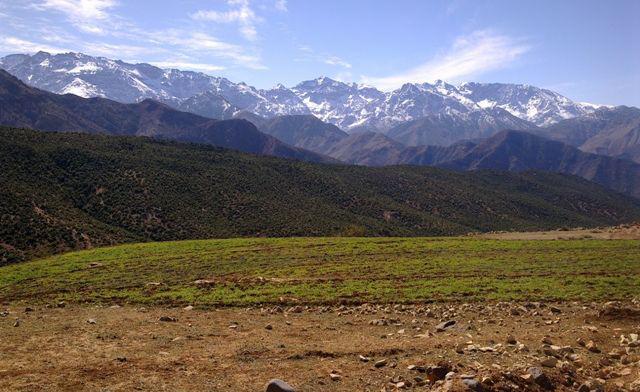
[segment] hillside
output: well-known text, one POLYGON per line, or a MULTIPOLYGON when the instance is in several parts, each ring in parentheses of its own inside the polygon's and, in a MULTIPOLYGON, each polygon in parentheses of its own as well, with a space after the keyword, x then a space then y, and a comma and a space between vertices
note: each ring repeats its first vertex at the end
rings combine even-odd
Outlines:
POLYGON ((587 115, 561 121, 541 130, 545 136, 576 146, 585 151, 605 155, 630 159, 640 163, 640 109, 633 107, 619 106, 612 108, 601 108, 587 115))
POLYGON ((471 231, 543 229, 564 226, 589 226, 615 224, 640 219, 640 202, 615 193, 579 178, 547 173, 498 173, 494 172, 460 173, 425 167, 397 167, 375 168, 316 164, 249 155, 203 145, 192 145, 142 138, 66 133, 46 133, 28 130, 0 128, 0 181, 5 185, 0 190, 0 233, 3 263, 66 250, 132 241, 251 236, 385 235, 400 236, 461 234, 471 231))
POLYGON ((330 162, 330 159, 315 153, 287 145, 273 137, 262 133, 249 121, 237 119, 219 121, 176 110, 158 102, 149 99, 133 104, 124 104, 102 98, 82 98, 71 94, 59 95, 29 87, 16 78, 0 69, 0 124, 6 126, 25 127, 46 131, 74 131, 78 132, 144 136, 213 145, 261 155, 268 155, 320 162, 330 162))
MULTIPOLYGON (((470 170, 487 169, 513 171, 537 170, 575 175, 593 181, 616 191, 640 198, 640 165, 632 161, 584 152, 575 147, 560 142, 554 141, 524 132, 514 131, 503 131, 490 138, 484 140, 472 147, 460 144, 445 148, 435 148, 424 154, 435 158, 438 153, 443 155, 439 161, 432 160, 430 164, 437 166, 459 170, 470 170)), ((418 155, 403 163, 416 163, 418 155)))

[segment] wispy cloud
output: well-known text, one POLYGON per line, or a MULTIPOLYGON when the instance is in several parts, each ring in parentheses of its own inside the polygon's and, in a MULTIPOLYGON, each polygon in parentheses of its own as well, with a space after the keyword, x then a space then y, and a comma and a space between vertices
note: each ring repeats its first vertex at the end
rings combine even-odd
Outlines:
POLYGON ((254 41, 258 38, 256 24, 262 20, 253 10, 250 6, 249 0, 228 0, 229 6, 236 8, 226 11, 204 10, 200 10, 190 15, 194 20, 203 21, 207 21, 217 23, 237 23, 239 27, 239 31, 247 40, 254 41))
POLYGON ((287 4, 287 0, 276 0, 275 3, 275 9, 283 12, 287 12, 288 11, 287 4))
POLYGON ((205 50, 207 54, 220 58, 229 60, 239 65, 256 70, 263 70, 268 68, 261 62, 259 55, 247 53, 243 47, 222 41, 208 34, 199 32, 191 32, 180 30, 169 30, 160 32, 153 33, 154 39, 159 44, 166 44, 178 48, 182 51, 197 55, 205 50))
POLYGON ((344 60, 336 56, 329 56, 324 59, 325 64, 340 66, 346 68, 351 68, 352 66, 351 64, 344 60))
POLYGON ((297 62, 308 62, 313 61, 322 63, 334 66, 342 67, 348 69, 352 68, 352 65, 347 61, 337 56, 325 53, 318 53, 310 47, 306 45, 299 45, 298 49, 301 54, 294 58, 293 60, 297 62))
POLYGON ((217 72, 225 69, 225 67, 221 66, 204 63, 195 63, 179 61, 164 61, 162 62, 151 62, 152 65, 162 68, 172 68, 184 70, 192 70, 206 72, 217 72))
POLYGON ((361 82, 372 85, 384 90, 392 90, 411 82, 427 82, 439 79, 455 82, 490 71, 507 67, 529 50, 529 46, 521 40, 515 39, 487 30, 482 30, 457 38, 449 50, 419 66, 400 73, 384 77, 373 77, 363 76, 361 82))
POLYGON ((70 51, 67 49, 30 41, 15 37, 7 36, 5 37, 0 37, 0 51, 11 53, 33 53, 39 51, 46 51, 52 53, 62 53, 70 51))
POLYGON ((33 5, 34 8, 40 10, 51 10, 64 13, 72 24, 82 31, 95 34, 103 34, 104 30, 100 25, 109 19, 109 10, 117 5, 116 0, 44 0, 33 5))

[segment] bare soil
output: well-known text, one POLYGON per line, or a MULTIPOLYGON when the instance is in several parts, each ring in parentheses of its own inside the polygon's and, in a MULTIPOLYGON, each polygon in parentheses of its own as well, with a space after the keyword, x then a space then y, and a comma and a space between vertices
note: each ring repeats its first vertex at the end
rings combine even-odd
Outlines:
POLYGON ((527 303, 394 305, 363 305, 355 307, 287 307, 199 309, 77 306, 33 306, 13 303, 0 309, 0 391, 263 391, 268 379, 281 378, 300 391, 459 390, 576 390, 586 382, 593 390, 601 383, 606 390, 635 390, 640 387, 640 343, 633 343, 633 335, 640 332, 640 307, 631 301, 622 304, 572 303, 551 304, 527 303), (438 333, 436 326, 444 320, 455 320, 455 325, 438 333), (536 377, 535 366, 544 374, 536 377))
POLYGON ((529 232, 497 232, 478 234, 472 234, 471 236, 479 238, 510 240, 551 240, 574 239, 640 239, 640 224, 627 224, 616 226, 591 229, 577 228, 569 228, 560 230, 529 232))

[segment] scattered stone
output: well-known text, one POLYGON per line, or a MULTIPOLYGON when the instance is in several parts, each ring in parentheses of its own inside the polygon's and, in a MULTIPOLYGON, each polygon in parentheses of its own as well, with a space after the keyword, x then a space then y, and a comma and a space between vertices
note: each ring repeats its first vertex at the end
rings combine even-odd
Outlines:
POLYGON ((554 368, 558 362, 558 359, 554 357, 549 357, 541 361, 541 365, 545 367, 554 368))
POLYGON ((596 353, 600 353, 601 351, 593 341, 589 341, 586 345, 585 347, 591 352, 596 353))
POLYGON ((548 337, 544 337, 542 340, 542 343, 549 345, 553 345, 553 341, 548 337))
POLYGON ((187 311, 191 311, 195 308, 191 305, 187 305, 189 306, 184 307, 183 310, 187 311))
POLYGON ((178 321, 177 318, 168 316, 161 316, 159 319, 160 322, 176 322, 178 321))
POLYGON ((87 320, 87 323, 93 325, 97 323, 96 319, 91 318, 87 320))
POLYGON ((555 306, 550 306, 549 309, 552 313, 557 314, 562 313, 562 310, 559 308, 555 306))
POLYGON ((329 375, 332 381, 340 381, 342 379, 342 375, 336 372, 337 371, 332 371, 329 375))
POLYGON ((102 267, 103 265, 102 263, 96 262, 91 262, 89 265, 90 268, 95 268, 102 267))
POLYGON ((578 392, 600 392, 604 391, 604 382, 598 379, 592 379, 586 381, 578 387, 578 392))
POLYGON ((374 367, 379 368, 381 368, 387 365, 388 361, 386 358, 385 359, 381 359, 375 362, 374 367))
POLYGON ((278 379, 273 379, 268 382, 268 383, 266 387, 266 392, 295 392, 295 390, 290 385, 283 381, 278 379))
POLYGON ((482 389, 482 385, 476 380, 472 378, 466 378, 468 379, 463 379, 462 382, 467 388, 473 391, 481 391, 482 389))
POLYGON ((270 324, 267 324, 265 327, 266 330, 272 330, 273 328, 274 327, 270 324))
POLYGON ((438 332, 442 332, 451 328, 456 324, 456 321, 454 320, 448 320, 438 324, 435 328, 437 333, 438 332))
POLYGON ((507 336, 506 342, 511 345, 515 345, 517 344, 517 340, 512 335, 508 335, 510 336, 507 336))
POLYGON ((364 363, 371 361, 372 359, 368 357, 361 355, 359 355, 359 360, 362 362, 366 362, 364 363))
POLYGON ((547 375, 539 368, 535 367, 530 367, 527 371, 532 381, 541 387, 546 390, 551 390, 555 389, 554 385, 547 375))
POLYGON ((118 356, 117 358, 116 356, 116 361, 120 362, 122 363, 127 362, 127 358, 123 356, 118 356))
POLYGON ((445 379, 445 378, 452 368, 447 364, 443 363, 435 366, 431 366, 426 368, 427 379, 432 382, 445 379))
POLYGON ((33 312, 34 310, 34 309, 30 307, 26 307, 24 311, 26 313, 33 312))
POLYGON ((18 319, 16 319, 13 325, 13 327, 19 327, 20 325, 20 320, 18 319))

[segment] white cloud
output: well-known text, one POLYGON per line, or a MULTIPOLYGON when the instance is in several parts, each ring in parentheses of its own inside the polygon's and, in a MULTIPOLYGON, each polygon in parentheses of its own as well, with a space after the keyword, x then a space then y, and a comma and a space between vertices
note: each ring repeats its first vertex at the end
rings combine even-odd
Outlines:
POLYGON ((96 34, 103 34, 104 30, 100 25, 109 19, 109 15, 108 10, 116 6, 117 2, 114 0, 44 0, 33 7, 40 10, 52 10, 64 13, 74 26, 85 32, 96 34))
POLYGON ((346 68, 351 68, 352 66, 351 64, 344 60, 336 56, 329 56, 324 59, 324 63, 331 65, 340 66, 346 68))
POLYGON ((248 40, 255 41, 258 37, 256 26, 262 19, 256 15, 252 8, 250 7, 249 0, 229 0, 228 3, 231 7, 235 6, 239 7, 225 12, 210 10, 200 10, 191 15, 194 20, 203 21, 207 21, 217 23, 237 23, 239 26, 239 32, 248 40))
POLYGON ((225 69, 225 67, 221 66, 203 63, 197 63, 178 61, 163 61, 161 62, 151 62, 152 65, 162 68, 174 68, 184 70, 192 70, 206 72, 217 72, 225 69))
POLYGON ((195 55, 210 54, 216 57, 230 60, 238 64, 252 69, 259 70, 268 69, 261 62, 259 56, 246 53, 246 51, 240 46, 221 41, 214 37, 205 33, 195 32, 187 32, 179 30, 169 30, 155 34, 155 39, 160 44, 167 44, 178 47, 181 50, 193 53, 195 55))
POLYGON ((349 62, 337 56, 328 54, 323 54, 317 53, 310 47, 306 45, 298 45, 298 50, 302 53, 293 59, 294 61, 299 62, 306 62, 315 61, 329 65, 342 67, 349 70, 352 66, 349 62))
POLYGON ((288 10, 287 5, 287 0, 276 0, 275 3, 275 8, 280 11, 285 12, 289 11, 288 10))
POLYGON ((456 39, 451 48, 446 52, 425 63, 407 71, 386 77, 374 77, 362 76, 363 83, 375 86, 383 90, 391 90, 401 87, 404 83, 419 82, 427 82, 441 79, 453 82, 461 81, 466 78, 486 72, 506 67, 516 60, 523 54, 529 50, 529 46, 518 40, 486 30, 481 30, 456 39))
POLYGON ((0 37, 0 51, 10 53, 34 53, 40 51, 45 51, 51 53, 60 53, 69 52, 70 50, 47 45, 26 40, 15 37, 7 36, 9 37, 0 37))

